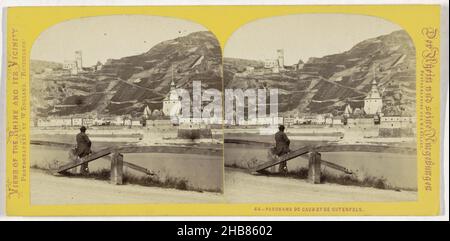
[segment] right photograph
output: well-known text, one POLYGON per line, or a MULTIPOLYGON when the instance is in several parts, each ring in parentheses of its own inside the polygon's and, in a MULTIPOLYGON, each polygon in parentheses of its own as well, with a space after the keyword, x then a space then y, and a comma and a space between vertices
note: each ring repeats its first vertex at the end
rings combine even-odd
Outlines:
POLYGON ((286 203, 319 202, 404 202, 417 201, 416 109, 416 61, 414 44, 406 31, 396 24, 380 18, 362 15, 338 14, 299 14, 262 19, 251 22, 238 29, 228 40, 224 50, 223 70, 224 92, 224 128, 225 198, 232 203, 286 203))

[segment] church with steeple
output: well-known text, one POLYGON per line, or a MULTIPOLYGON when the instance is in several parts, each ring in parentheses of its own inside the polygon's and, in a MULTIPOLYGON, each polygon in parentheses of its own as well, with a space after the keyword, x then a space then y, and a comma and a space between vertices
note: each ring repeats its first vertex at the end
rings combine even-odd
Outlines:
POLYGON ((383 102, 381 94, 378 88, 378 85, 375 78, 374 78, 371 84, 371 89, 368 93, 364 100, 353 100, 347 99, 346 104, 344 110, 343 116, 347 118, 352 117, 367 117, 376 116, 380 117, 383 116, 382 110, 383 106, 383 102))
POLYGON ((378 89, 377 83, 375 79, 372 82, 372 86, 370 91, 364 100, 364 111, 366 115, 374 115, 379 114, 381 113, 383 104, 381 95, 378 89))
POLYGON ((177 114, 180 112, 181 108, 181 102, 178 94, 176 90, 176 85, 172 78, 169 94, 168 94, 163 101, 163 113, 165 116, 169 116, 172 114, 177 114))

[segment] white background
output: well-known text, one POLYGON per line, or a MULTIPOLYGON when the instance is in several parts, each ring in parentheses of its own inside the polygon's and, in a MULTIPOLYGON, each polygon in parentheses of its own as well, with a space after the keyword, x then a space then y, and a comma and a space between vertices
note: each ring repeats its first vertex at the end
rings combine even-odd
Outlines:
POLYGON ((0 207, 0 220, 118 220, 312 220, 429 220, 449 220, 449 174, 449 156, 448 151, 449 141, 448 92, 449 74, 448 70, 449 62, 449 25, 448 21, 449 15, 449 3, 445 0, 368 0, 364 1, 358 0, 324 0, 320 1, 308 0, 256 0, 252 1, 239 0, 227 1, 221 0, 174 0, 156 1, 134 0, 125 1, 121 0, 39 0, 1 0, 0 5, 3 8, 13 6, 97 6, 103 5, 107 6, 118 5, 128 6, 137 5, 298 5, 296 4, 323 5, 354 4, 439 4, 442 6, 441 15, 441 146, 442 195, 441 216, 431 217, 382 217, 378 216, 366 217, 5 217, 5 153, 6 109, 5 105, 6 101, 5 81, 6 77, 5 71, 5 31, 6 27, 5 16, 5 8, 0 13, 2 29, 0 41, 2 61, 0 89, 0 207))

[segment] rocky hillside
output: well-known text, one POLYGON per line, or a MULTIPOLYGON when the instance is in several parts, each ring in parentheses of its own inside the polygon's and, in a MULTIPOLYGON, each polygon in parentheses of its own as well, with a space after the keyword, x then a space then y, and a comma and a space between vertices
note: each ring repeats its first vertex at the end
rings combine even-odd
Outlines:
POLYGON ((249 67, 260 68, 264 67, 264 62, 260 61, 235 58, 224 58, 223 64, 224 64, 223 70, 224 80, 224 86, 228 86, 229 83, 226 81, 232 80, 235 73, 239 73, 245 71, 245 68, 249 66, 249 67))
POLYGON ((222 58, 220 46, 214 35, 209 32, 196 32, 185 36, 159 43, 146 52, 138 55, 108 60, 100 71, 80 73, 76 75, 72 75, 56 70, 51 73, 32 73, 32 98, 36 101, 33 105, 34 113, 39 116, 81 114, 92 114, 123 115, 128 114, 136 116, 140 114, 147 104, 153 109, 163 107, 161 102, 169 90, 172 76, 177 86, 192 90, 192 81, 197 80, 202 81, 202 87, 222 89, 221 64, 222 58))
POLYGON ((41 60, 31 60, 30 69, 31 72, 34 73, 42 73, 47 69, 61 69, 63 64, 54 62, 41 60))
POLYGON ((341 114, 347 101, 356 102, 361 102, 369 91, 374 77, 377 81, 383 98, 384 105, 383 109, 386 114, 401 114, 406 115, 414 113, 415 109, 415 51, 413 43, 405 31, 397 31, 390 34, 362 41, 346 52, 326 56, 318 58, 310 58, 300 70, 293 69, 278 73, 253 74, 248 76, 234 75, 239 71, 235 68, 229 67, 236 65, 236 61, 232 59, 224 59, 224 78, 226 88, 260 88, 264 87, 279 88, 280 111, 286 113, 328 113, 341 114))

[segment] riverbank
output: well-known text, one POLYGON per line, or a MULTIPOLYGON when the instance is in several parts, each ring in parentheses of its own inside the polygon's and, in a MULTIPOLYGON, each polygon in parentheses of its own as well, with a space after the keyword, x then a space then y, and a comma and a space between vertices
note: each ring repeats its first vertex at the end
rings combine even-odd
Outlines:
POLYGON ((232 168, 226 168, 225 177, 225 196, 228 202, 235 203, 276 203, 291 202, 295 203, 310 202, 383 202, 406 201, 415 201, 417 198, 417 192, 411 191, 402 191, 384 190, 373 188, 341 185, 328 183, 320 184, 313 184, 309 183, 305 180, 291 178, 260 175, 254 175, 232 168))
POLYGON ((91 204, 133 204, 156 203, 284 203, 319 202, 379 202, 414 201, 417 197, 417 192, 384 190, 372 188, 349 186, 344 186, 336 184, 311 184, 305 181, 291 178, 266 176, 255 176, 242 171, 231 168, 225 168, 225 183, 224 194, 207 192, 199 192, 153 187, 148 187, 136 185, 125 185, 117 186, 101 180, 53 176, 41 170, 31 169, 31 204, 38 205, 91 204))

